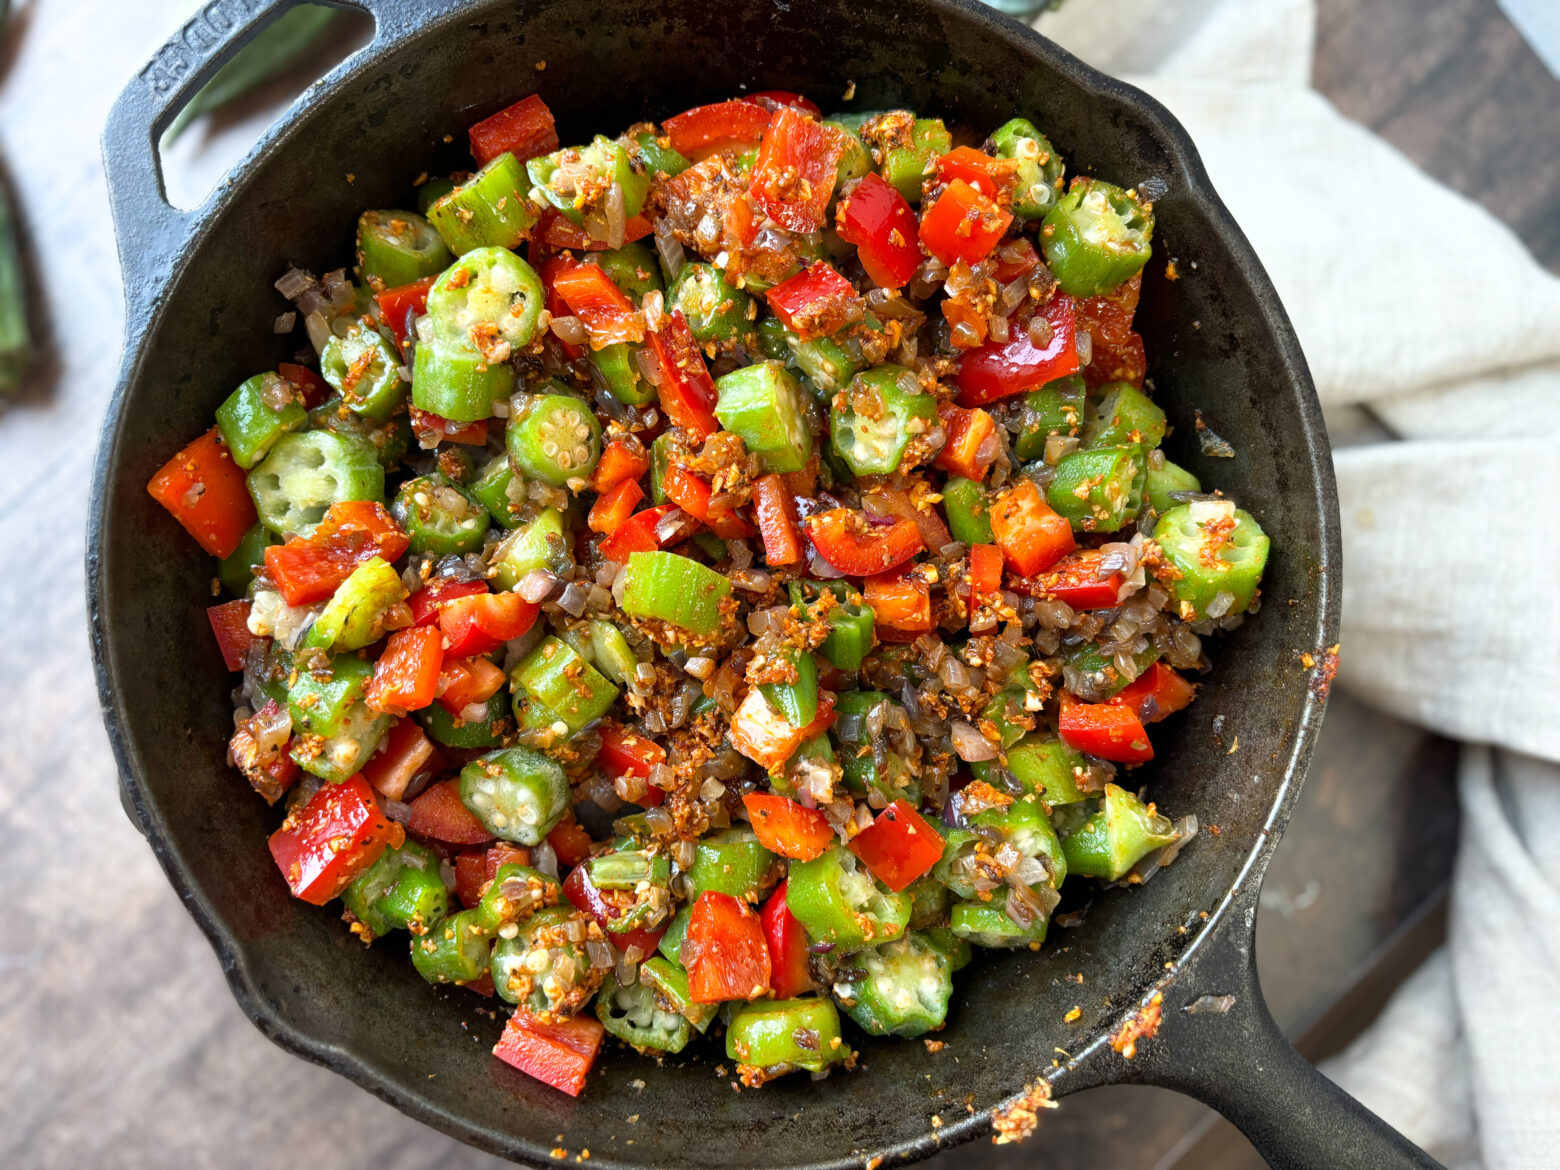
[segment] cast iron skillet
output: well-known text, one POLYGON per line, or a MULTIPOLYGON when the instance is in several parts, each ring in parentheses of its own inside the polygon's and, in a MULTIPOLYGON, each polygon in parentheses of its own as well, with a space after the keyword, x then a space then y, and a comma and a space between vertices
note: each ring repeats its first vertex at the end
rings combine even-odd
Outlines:
POLYGON ((100 445, 88 547, 88 597, 101 704, 120 768, 123 802, 219 955, 237 1001, 263 1032, 291 1051, 336 1070, 430 1125, 513 1159, 550 1165, 550 1149, 589 1147, 595 1166, 827 1167, 910 1160, 989 1130, 989 1112, 1043 1075, 1056 1095, 1112 1081, 1162 1084, 1202 1098, 1236 1123, 1275 1166, 1433 1166, 1425 1156, 1319 1075, 1285 1043, 1262 1002, 1252 963, 1259 881, 1298 793, 1325 704, 1326 682, 1298 663, 1336 641, 1339 549, 1334 484, 1317 401, 1298 343, 1264 271, 1214 193, 1183 128, 1147 96, 1088 68, 1026 28, 969 0, 532 0, 349 0, 377 19, 376 39, 303 97, 203 209, 184 214, 165 203, 153 143, 186 97, 257 28, 294 0, 213 0, 171 40, 116 103, 104 140, 128 304, 124 367, 100 445), (1139 316, 1156 389, 1176 429, 1172 454, 1252 508, 1274 540, 1260 617, 1216 645, 1217 665, 1197 704, 1155 737, 1162 753, 1149 775, 1161 804, 1214 826, 1147 887, 1099 896, 1081 928, 1057 932, 1043 953, 992 954, 961 974, 941 1056, 914 1042, 859 1040, 866 1069, 817 1084, 792 1076, 756 1092, 734 1093, 709 1053, 656 1063, 614 1050, 577 1102, 504 1067, 487 1053, 500 1029, 468 993, 431 990, 394 945, 364 950, 329 912, 289 899, 262 844, 276 819, 224 763, 230 687, 202 615, 212 564, 145 493, 147 479, 178 445, 209 426, 213 410, 237 381, 288 356, 303 334, 274 338, 275 277, 292 262, 322 270, 350 260, 350 226, 361 208, 402 204, 418 172, 460 166, 466 125, 536 89, 561 116, 564 141, 754 88, 800 89, 830 108, 852 80, 859 110, 903 104, 987 129, 1021 111, 1051 134, 1070 168, 1128 184, 1157 176, 1168 184, 1139 316), (1160 991, 1164 1023, 1128 1063, 1108 1043, 1118 1024, 1160 991), (1240 455, 1207 461, 1192 444, 1194 404, 1240 455), (1236 997, 1224 1015, 1181 1010, 1207 994, 1236 997), (1181 279, 1167 284, 1164 260, 1177 256, 1181 279))

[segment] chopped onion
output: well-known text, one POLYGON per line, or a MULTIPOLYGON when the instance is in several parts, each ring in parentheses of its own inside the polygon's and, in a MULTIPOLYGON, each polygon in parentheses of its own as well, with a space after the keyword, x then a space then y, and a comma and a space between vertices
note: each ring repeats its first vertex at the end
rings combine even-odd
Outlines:
POLYGON ((584 613, 586 605, 586 596, 584 591, 577 583, 571 582, 566 586, 557 599, 558 607, 573 617, 580 617, 584 613))
POLYGON ((273 324, 273 333, 279 335, 289 333, 295 328, 297 317, 296 311, 289 311, 278 315, 273 324))
POLYGON ((576 345, 583 345, 587 343, 588 336, 584 326, 577 317, 571 316, 553 317, 551 324, 551 330, 553 334, 566 343, 576 345))
POLYGON ((1087 366, 1092 361, 1092 347, 1093 343, 1092 334, 1086 329, 1078 329, 1075 336, 1075 349, 1080 366, 1087 366))
POLYGON ((527 603, 539 604, 551 595, 560 582, 560 578, 555 573, 542 568, 531 569, 520 581, 515 590, 527 603))
POLYGON ((954 748, 959 757, 966 762, 981 762, 996 758, 998 750, 975 728, 964 721, 956 721, 951 724, 951 734, 954 748))

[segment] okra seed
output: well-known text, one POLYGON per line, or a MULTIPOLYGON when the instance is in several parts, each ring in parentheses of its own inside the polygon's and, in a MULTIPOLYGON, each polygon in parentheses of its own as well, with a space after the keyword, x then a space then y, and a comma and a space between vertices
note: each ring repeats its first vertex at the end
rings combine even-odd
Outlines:
POLYGON ((549 438, 543 443, 542 448, 545 455, 550 459, 554 459, 557 457, 559 448, 557 442, 549 438))

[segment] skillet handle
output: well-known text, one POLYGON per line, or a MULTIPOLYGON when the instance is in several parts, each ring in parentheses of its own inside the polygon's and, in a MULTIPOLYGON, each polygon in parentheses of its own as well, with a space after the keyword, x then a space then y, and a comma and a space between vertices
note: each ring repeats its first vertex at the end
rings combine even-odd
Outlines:
POLYGON ((1252 893, 1229 908, 1229 918, 1165 990, 1158 1037, 1140 1044, 1122 1079, 1174 1089, 1204 1102, 1237 1126, 1272 1168, 1279 1170, 1312 1170, 1319 1166, 1381 1170, 1434 1170, 1439 1164, 1322 1074, 1290 1045, 1272 1017, 1261 992, 1254 955, 1255 897, 1252 893))

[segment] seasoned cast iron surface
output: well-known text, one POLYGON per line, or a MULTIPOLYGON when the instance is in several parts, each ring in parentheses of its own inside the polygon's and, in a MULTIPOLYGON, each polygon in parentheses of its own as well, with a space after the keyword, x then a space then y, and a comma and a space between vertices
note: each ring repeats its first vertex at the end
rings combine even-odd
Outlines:
POLYGON ((945 1143, 979 1127, 983 1113, 1053 1065, 1057 1046, 1076 1054, 1105 1032, 1191 942, 1251 854, 1278 799, 1280 827, 1319 713, 1297 655, 1319 647, 1333 595, 1320 567, 1332 536, 1327 459, 1311 388, 1281 310, 1243 240, 1214 202, 1184 136, 1158 107, 972 4, 812 0, 759 4, 559 1, 475 4, 429 24, 419 37, 347 64, 341 84, 305 107, 264 149, 204 224, 155 314, 129 326, 140 342, 103 456, 102 511, 96 519, 95 629, 116 744, 153 844, 222 955, 240 1001, 265 1031, 424 1118, 488 1148, 544 1162, 552 1147, 591 1148, 592 1164, 796 1166, 858 1161, 864 1152, 912 1155, 934 1148, 929 1116, 941 1114, 945 1143), (1260 616, 1213 645, 1217 666, 1194 707, 1155 736, 1162 756, 1140 775, 1170 814, 1197 812, 1206 831, 1148 887, 1099 897, 1079 930, 1055 930, 1042 954, 985 955, 960 976, 942 1053, 930 1056, 921 1043, 858 1038, 863 1068, 818 1084, 792 1076, 756 1092, 735 1092, 717 1040, 658 1065, 613 1045, 578 1102, 502 1066, 488 1054, 503 1019, 474 995, 424 985, 395 938, 365 950, 329 911, 290 900, 262 842, 278 820, 224 762, 231 685, 205 624, 212 564, 143 490, 150 475, 181 444, 210 425, 213 409, 240 379, 288 357, 304 335, 273 337, 270 324, 284 305, 270 284, 290 263, 321 271, 350 261, 352 225, 363 207, 405 205, 416 176, 466 164, 464 127, 533 90, 545 95, 566 142, 732 94, 742 87, 801 89, 825 107, 870 109, 903 104, 987 131, 1017 112, 1033 118, 1053 139, 1070 168, 1129 185, 1154 176, 1168 183, 1139 315, 1155 391, 1175 428, 1168 452, 1253 510, 1274 541, 1260 616), (1195 441, 1193 406, 1239 453, 1235 460, 1203 459, 1195 441), (1182 278, 1167 283, 1164 260, 1174 255, 1182 278))

